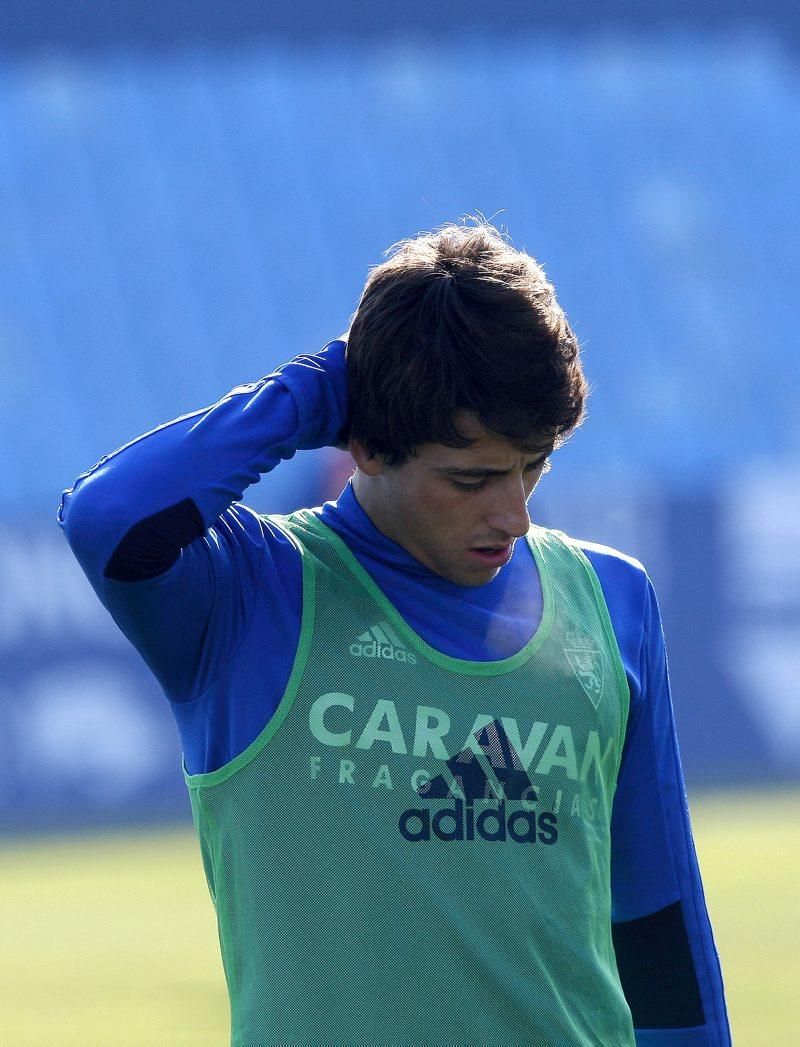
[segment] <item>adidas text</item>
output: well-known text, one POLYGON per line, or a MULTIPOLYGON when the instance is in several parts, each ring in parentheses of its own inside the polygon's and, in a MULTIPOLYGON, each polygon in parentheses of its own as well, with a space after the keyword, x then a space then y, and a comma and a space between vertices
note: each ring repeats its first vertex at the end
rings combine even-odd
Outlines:
POLYGON ((416 655, 403 649, 390 644, 382 644, 373 639, 366 642, 354 642, 349 648, 350 654, 356 657, 362 657, 372 659, 383 659, 416 665, 417 661, 416 655))
POLYGON ((431 829, 436 837, 444 841, 474 841, 476 834, 488 842, 505 842, 510 839, 517 843, 533 843, 553 844, 558 840, 557 815, 551 811, 538 814, 530 809, 515 810, 506 817, 506 804, 503 800, 495 807, 486 807, 475 819, 473 803, 456 799, 453 806, 440 809, 432 815, 428 808, 411 808, 403 812, 399 821, 399 829, 404 838, 410 842, 431 841, 431 829))

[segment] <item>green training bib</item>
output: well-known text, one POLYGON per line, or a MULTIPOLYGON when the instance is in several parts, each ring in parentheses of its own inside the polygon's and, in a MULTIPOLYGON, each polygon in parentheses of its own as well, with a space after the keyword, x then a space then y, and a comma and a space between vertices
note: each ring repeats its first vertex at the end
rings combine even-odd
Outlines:
POLYGON ((526 646, 512 657, 488 663, 456 659, 436 651, 415 634, 340 539, 311 512, 269 519, 288 534, 302 555, 303 621, 294 667, 281 703, 264 731, 243 753, 217 772, 186 776, 211 895, 215 905, 231 1005, 233 1045, 511 1045, 617 1047, 635 1044, 631 1018, 620 984, 611 937, 610 819, 629 703, 628 687, 598 578, 577 545, 560 533, 533 527, 528 536, 543 585, 542 623, 526 646))

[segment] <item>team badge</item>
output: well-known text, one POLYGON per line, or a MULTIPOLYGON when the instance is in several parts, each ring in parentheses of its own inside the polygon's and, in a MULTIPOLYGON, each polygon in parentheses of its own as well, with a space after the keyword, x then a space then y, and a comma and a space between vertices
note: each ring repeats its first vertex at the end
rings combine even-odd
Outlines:
POLYGON ((604 686, 604 672, 605 664, 602 654, 594 646, 590 637, 577 634, 569 634, 569 641, 574 645, 564 650, 572 669, 582 687, 596 710, 602 698, 604 686))

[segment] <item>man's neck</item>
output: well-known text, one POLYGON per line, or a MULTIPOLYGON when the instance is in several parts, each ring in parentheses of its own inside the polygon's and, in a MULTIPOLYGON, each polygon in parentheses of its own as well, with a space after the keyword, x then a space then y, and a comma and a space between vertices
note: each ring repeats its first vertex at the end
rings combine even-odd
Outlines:
POLYGON ((391 524, 389 523, 390 515, 386 510, 385 502, 381 495, 380 486, 376 478, 366 476, 357 468, 351 479, 351 485, 359 505, 369 518, 372 523, 383 535, 404 548, 402 543, 392 532, 391 524))

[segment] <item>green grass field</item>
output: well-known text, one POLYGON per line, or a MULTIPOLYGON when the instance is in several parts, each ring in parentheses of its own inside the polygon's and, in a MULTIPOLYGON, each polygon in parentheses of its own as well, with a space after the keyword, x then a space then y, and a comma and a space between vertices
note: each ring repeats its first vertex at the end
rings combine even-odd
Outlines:
MULTIPOLYGON (((227 1003, 211 904, 204 881, 196 842, 190 830, 17 843, 0 848, 0 1044, 12 1047, 165 1047, 180 1044, 220 1046, 228 1041, 227 1003)), ((800 793, 728 793, 697 797, 692 803, 694 830, 723 969, 736 1047, 795 1047, 800 1041, 795 992, 800 981, 800 833, 800 793)))

